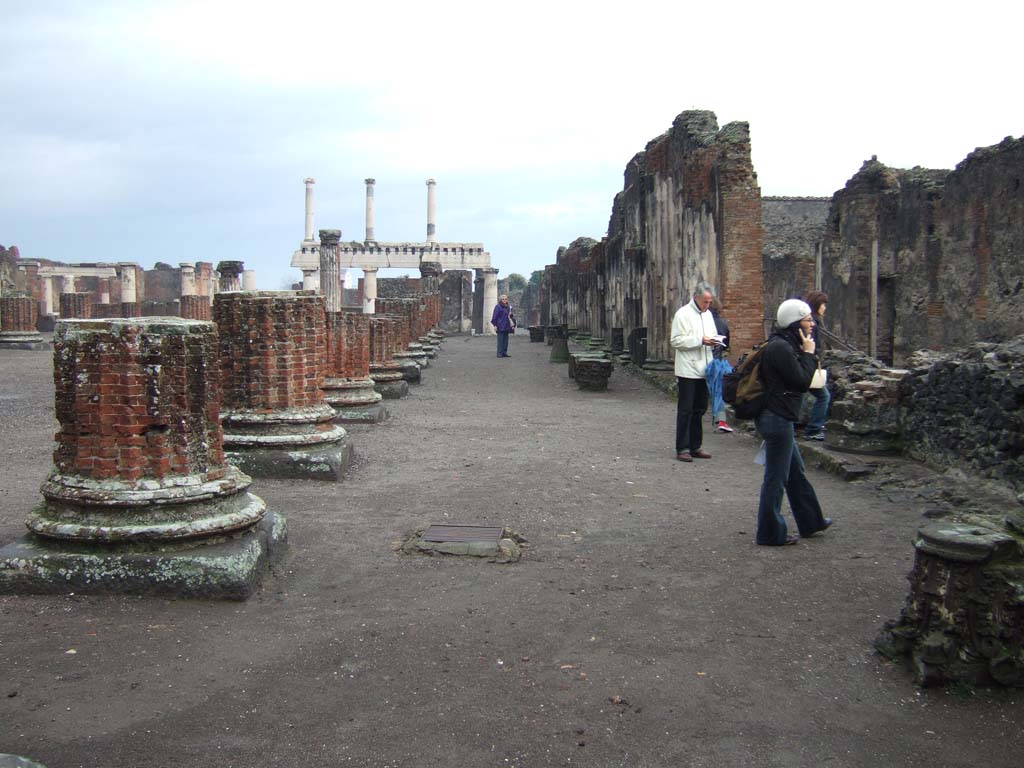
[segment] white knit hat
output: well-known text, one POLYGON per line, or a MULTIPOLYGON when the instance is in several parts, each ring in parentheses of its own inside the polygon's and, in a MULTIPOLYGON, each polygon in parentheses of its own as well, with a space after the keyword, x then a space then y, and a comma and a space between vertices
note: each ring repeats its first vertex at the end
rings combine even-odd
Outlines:
POLYGON ((794 323, 810 315, 812 311, 809 305, 804 301, 797 299, 788 299, 780 304, 777 313, 777 323, 780 328, 785 328, 794 323))

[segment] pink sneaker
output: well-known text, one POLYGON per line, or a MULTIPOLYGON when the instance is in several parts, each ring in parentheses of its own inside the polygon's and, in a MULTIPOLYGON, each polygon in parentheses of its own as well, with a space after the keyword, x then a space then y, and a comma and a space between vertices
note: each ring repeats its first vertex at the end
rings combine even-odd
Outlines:
POLYGON ((717 424, 717 428, 719 432, 728 433, 732 433, 734 430, 724 421, 719 421, 717 424))

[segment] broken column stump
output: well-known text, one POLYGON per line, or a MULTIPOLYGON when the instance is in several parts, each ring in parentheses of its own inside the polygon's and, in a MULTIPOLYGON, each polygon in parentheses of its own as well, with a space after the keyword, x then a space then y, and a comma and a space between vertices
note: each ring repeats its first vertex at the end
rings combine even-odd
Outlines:
POLYGON ((350 463, 351 451, 344 428, 334 423, 335 410, 325 402, 321 387, 326 371, 327 329, 323 298, 312 291, 257 291, 219 293, 214 300, 214 316, 218 325, 222 384, 222 420, 227 461, 255 477, 341 481, 350 463))
POLYGON ((399 323, 393 318, 385 316, 372 316, 370 323, 370 359, 369 374, 375 384, 375 389, 386 399, 398 399, 407 395, 409 390, 403 367, 392 357, 397 348, 397 342, 399 323))
POLYGON ((528 327, 530 342, 545 342, 545 337, 544 328, 540 326, 530 326, 528 327))
POLYGON ((887 622, 875 644, 880 653, 892 659, 909 661, 917 682, 923 686, 956 682, 985 685, 994 683, 1024 688, 1024 566, 1024 514, 1017 512, 1002 526, 996 523, 983 525, 944 521, 933 522, 918 530, 914 567, 909 576, 910 593, 898 620, 887 622))
POLYGON ((5 349, 38 350, 48 349, 49 345, 37 329, 38 313, 37 301, 30 297, 2 297, 0 301, 0 350, 5 349))
POLYGON ((548 337, 551 343, 550 362, 555 363, 566 363, 569 361, 568 340, 567 332, 565 326, 548 326, 548 337))
POLYGON ((378 423, 388 418, 388 412, 381 402, 383 396, 374 389, 374 382, 369 376, 370 336, 370 316, 358 309, 326 313, 327 325, 327 375, 322 386, 325 400, 335 411, 337 423, 378 423))
POLYGON ((212 323, 169 318, 74 320, 58 322, 54 340, 55 413, 60 426, 55 438, 54 467, 40 489, 44 500, 28 516, 26 537, 0 549, 0 591, 8 593, 129 593, 244 599, 255 589, 267 562, 282 549, 286 536, 284 518, 266 510, 263 500, 247 491, 251 478, 225 461, 220 420, 217 333, 212 323))
POLYGON ((607 390, 608 382, 614 367, 612 361, 603 357, 598 357, 591 355, 576 355, 576 365, 574 377, 579 389, 589 391, 602 391, 607 390))

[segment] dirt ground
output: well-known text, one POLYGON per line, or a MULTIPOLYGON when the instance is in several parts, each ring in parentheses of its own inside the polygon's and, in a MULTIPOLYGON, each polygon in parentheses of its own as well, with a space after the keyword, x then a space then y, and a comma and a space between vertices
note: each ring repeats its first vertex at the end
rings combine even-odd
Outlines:
MULTIPOLYGON (((1020 766, 1024 732, 1024 692, 917 689, 905 670, 879 659, 870 644, 884 621, 897 616, 905 598, 921 502, 888 498, 868 481, 851 483, 815 470, 811 476, 834 527, 793 547, 765 548, 753 544, 755 506, 762 471, 753 461, 758 446, 749 434, 705 434, 712 460, 684 464, 673 460, 674 403, 650 385, 617 369, 606 393, 580 393, 562 366, 548 363, 549 347, 515 335, 508 360, 495 358, 493 337, 450 337, 409 397, 389 403, 390 421, 349 429, 357 460, 342 484, 256 480, 251 489, 289 521, 289 551, 247 603, 76 595, 0 597, 0 751, 28 756, 52 768, 216 765, 255 768, 290 766, 830 766, 1020 766), (526 537, 530 546, 517 564, 396 554, 394 547, 410 530, 433 523, 505 525, 526 537)), ((53 388, 49 353, 0 352, 0 545, 20 536, 52 459, 53 388)))

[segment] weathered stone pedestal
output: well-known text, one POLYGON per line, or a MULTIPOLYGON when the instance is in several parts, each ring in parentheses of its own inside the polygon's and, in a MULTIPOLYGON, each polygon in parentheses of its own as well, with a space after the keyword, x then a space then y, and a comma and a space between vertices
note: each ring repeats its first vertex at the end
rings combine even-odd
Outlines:
POLYGON ((529 326, 528 330, 529 334, 530 342, 545 342, 545 337, 544 328, 539 326, 529 326))
POLYGON ((387 409, 381 404, 382 395, 375 390, 373 380, 367 377, 360 379, 326 379, 323 388, 325 401, 335 410, 335 423, 379 423, 388 417, 387 409))
POLYGON ((592 391, 602 391, 607 390, 608 381, 614 368, 612 361, 603 357, 599 357, 592 355, 573 355, 571 359, 575 359, 575 369, 573 377, 581 390, 592 391))
POLYGON ((255 477, 341 481, 350 463, 351 449, 344 428, 334 423, 335 411, 326 403, 320 385, 326 373, 327 326, 323 298, 311 292, 223 292, 215 297, 214 314, 218 325, 223 389, 222 419, 226 460, 255 477))
POLYGON ((898 620, 887 623, 874 645, 886 657, 909 662, 920 685, 943 684, 956 681, 974 684, 994 683, 1024 688, 1024 515, 1018 512, 1005 528, 949 522, 935 522, 921 528, 914 544, 916 551, 914 567, 909 577, 910 594, 898 620))
POLYGON ((553 346, 554 339, 556 338, 560 331, 560 326, 554 325, 550 325, 546 327, 545 339, 547 346, 553 346))
POLYGON ((620 327, 611 329, 611 353, 614 355, 622 354, 625 350, 625 344, 624 329, 620 327))
POLYGON ((567 363, 569 359, 568 340, 564 328, 560 326, 548 327, 548 337, 551 343, 550 362, 555 363, 567 363))
POLYGON ((318 406, 290 409, 279 409, 267 414, 261 411, 225 411, 222 418, 224 428, 225 454, 228 462, 255 477, 282 479, 302 479, 340 481, 346 474, 351 461, 351 450, 344 427, 333 423, 336 417, 334 409, 325 402, 318 406))
POLYGON ((36 328, 38 317, 38 310, 35 300, 29 297, 9 297, 0 298, 0 349, 39 350, 49 349, 49 345, 36 328))
POLYGON ((409 384, 405 377, 403 367, 396 364, 388 365, 370 364, 370 376, 374 383, 375 390, 385 399, 399 399, 408 395, 409 389, 409 384))
POLYGON ((858 381, 844 399, 833 401, 827 426, 830 448, 856 453, 873 454, 885 454, 898 453, 902 446, 898 394, 899 381, 909 372, 890 370, 872 380, 858 381))
POLYGON ((55 333, 56 416, 60 424, 53 470, 41 487, 43 501, 28 517, 29 536, 0 549, 0 593, 134 593, 243 599, 255 590, 267 562, 280 553, 286 538, 285 518, 267 512, 263 500, 247 491, 251 478, 225 462, 220 424, 216 330, 212 323, 167 318, 61 321, 55 333))

